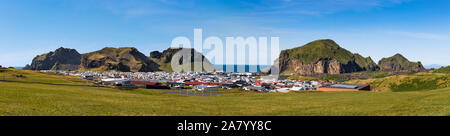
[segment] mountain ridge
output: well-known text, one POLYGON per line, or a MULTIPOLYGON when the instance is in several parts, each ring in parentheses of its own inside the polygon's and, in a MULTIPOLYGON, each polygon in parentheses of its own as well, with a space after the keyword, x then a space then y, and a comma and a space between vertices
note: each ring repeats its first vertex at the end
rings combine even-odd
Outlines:
POLYGON ((355 54, 341 47, 334 41, 330 39, 323 39, 321 40, 317 40, 298 47, 281 51, 279 59, 280 67, 280 72, 285 74, 292 73, 296 73, 302 75, 329 74, 337 74, 348 73, 371 70, 375 70, 377 69, 376 65, 370 57, 365 58, 358 54, 355 54))
MULTIPOLYGON (((199 66, 201 65, 202 66, 202 70, 200 71, 214 71, 217 69, 211 63, 204 55, 192 48, 168 48, 162 52, 156 51, 152 51, 150 54, 149 58, 159 64, 162 69, 163 67, 163 71, 168 72, 173 72, 171 64, 171 62, 173 58, 176 54, 186 56, 186 55, 191 56, 190 62, 192 63, 191 66, 191 71, 195 71, 196 70, 192 67, 195 65, 199 66), (202 63, 201 64, 194 61, 197 60, 203 60, 201 61, 202 63), (198 57, 201 56, 200 58, 198 57)), ((180 64, 182 64, 181 57, 179 63, 180 64)))
POLYGON ((100 71, 108 71, 113 70, 125 72, 147 72, 158 71, 158 65, 154 62, 150 60, 143 54, 133 47, 123 47, 117 48, 109 47, 105 47, 100 50, 88 53, 82 54, 81 65, 80 69, 85 70, 92 70, 92 69, 100 71))
POLYGON ((48 52, 50 53, 45 53, 41 55, 37 55, 33 60, 31 65, 26 65, 24 69, 37 70, 55 70, 62 69, 73 70, 78 69, 78 65, 80 65, 81 54, 80 54, 74 49, 72 49, 60 47, 54 51, 48 52))
MULTIPOLYGON (((27 65, 24 69, 31 70, 82 70, 105 71, 110 71, 112 70, 124 72, 149 72, 160 71, 173 72, 172 68, 170 64, 173 56, 184 48, 168 48, 161 53, 157 51, 150 52, 150 56, 146 56, 134 47, 121 47, 117 48, 111 47, 105 47, 99 50, 81 54, 74 49, 65 48, 61 47, 53 51, 36 56, 32 61, 31 65, 27 65)), ((205 70, 214 71, 215 69, 209 61, 208 59, 194 49, 190 48, 188 50, 192 52, 192 58, 191 60, 192 64, 195 56, 200 55, 202 60, 205 61, 202 71, 205 70)))
POLYGON ((399 72, 403 71, 414 72, 419 72, 426 71, 426 69, 425 69, 420 61, 416 62, 412 62, 410 61, 405 57, 399 53, 398 53, 393 56, 385 58, 382 58, 378 63, 379 66, 381 71, 392 71, 399 72))
MULTIPOLYGON (((191 48, 169 48, 163 51, 151 51, 148 57, 133 47, 123 47, 117 48, 109 47, 105 47, 99 50, 83 54, 79 54, 75 49, 70 49, 61 47, 53 52, 45 53, 34 58, 31 65, 27 65, 25 69, 36 70, 92 70, 105 71, 114 70, 128 72, 148 72, 159 71, 172 72, 172 58, 176 54, 187 55, 191 56, 191 63, 194 64, 194 60, 204 60, 202 71, 215 71, 216 69, 204 55, 191 48), (192 54, 184 54, 189 52, 192 54)), ((310 42, 304 45, 290 49, 282 50, 278 58, 279 62, 280 73, 285 74, 289 74, 296 73, 302 75, 331 74, 340 74, 367 71, 421 72, 426 70, 420 62, 411 62, 402 55, 398 53, 391 57, 381 59, 378 64, 374 62, 370 56, 364 57, 358 53, 353 53, 337 44, 336 42, 330 39, 323 39, 310 42)), ((179 64, 182 64, 181 58, 177 58, 180 59, 179 64)))
POLYGON ((282 50, 278 59, 280 71, 281 74, 297 74, 302 75, 333 74, 340 74, 357 72, 368 71, 373 71, 412 72, 420 72, 425 71, 421 62, 411 62, 402 55, 398 53, 393 56, 388 58, 384 58, 377 63, 374 62, 370 56, 364 57, 357 53, 353 53, 343 48, 334 41, 330 39, 323 39, 319 40, 313 41, 301 46, 290 49, 282 50))

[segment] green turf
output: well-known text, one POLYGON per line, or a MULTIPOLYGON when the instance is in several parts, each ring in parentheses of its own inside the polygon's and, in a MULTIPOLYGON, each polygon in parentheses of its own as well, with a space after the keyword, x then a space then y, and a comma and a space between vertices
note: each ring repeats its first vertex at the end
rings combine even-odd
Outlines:
POLYGON ((423 91, 437 89, 450 87, 450 75, 448 74, 434 73, 428 72, 426 73, 420 73, 405 75, 392 76, 383 78, 378 78, 363 80, 355 80, 349 81, 346 83, 355 84, 370 84, 374 90, 379 91, 393 91, 397 92, 410 91, 423 91))
POLYGON ((446 66, 448 67, 443 67, 434 71, 434 73, 443 73, 450 74, 450 66, 446 66))
POLYGON ((248 116, 253 115, 283 116, 294 115, 335 115, 339 116, 350 115, 356 115, 360 116, 373 115, 377 116, 386 115, 429 115, 446 116, 450 115, 450 88, 446 88, 427 91, 385 92, 314 92, 292 93, 270 93, 240 92, 232 89, 229 94, 211 97, 189 96, 162 93, 162 91, 142 89, 128 90, 123 90, 108 88, 65 86, 19 83, 14 83, 0 82, 0 114, 5 116, 12 115, 28 116, 33 115, 41 116, 68 115, 80 115, 84 116, 99 115, 121 115, 125 116, 136 115, 162 116, 169 115, 193 116, 238 115, 248 116))
MULTIPOLYGON (((302 64, 311 63, 316 63, 319 59, 330 58, 336 59, 340 64, 347 64, 351 62, 355 62, 360 68, 371 71, 375 69, 376 65, 370 57, 365 58, 359 54, 354 54, 347 50, 339 46, 335 41, 328 39, 324 39, 320 40, 317 40, 296 48, 284 50, 281 51, 279 60, 282 62, 289 60, 295 60, 299 63, 304 63, 302 64)), ((291 68, 286 70, 292 70, 291 68)), ((283 71, 285 70, 287 69, 283 69, 283 71)), ((361 71, 363 70, 358 70, 361 71)))
POLYGON ((392 73, 390 72, 383 72, 375 71, 373 72, 367 72, 368 75, 375 78, 383 78, 388 76, 392 73))
POLYGON ((25 70, 7 69, 2 69, 4 70, 0 70, 0 80, 16 81, 29 82, 51 83, 59 84, 63 84, 80 85, 92 84, 92 82, 78 78, 74 76, 67 76, 52 74, 43 73, 36 71, 25 70))

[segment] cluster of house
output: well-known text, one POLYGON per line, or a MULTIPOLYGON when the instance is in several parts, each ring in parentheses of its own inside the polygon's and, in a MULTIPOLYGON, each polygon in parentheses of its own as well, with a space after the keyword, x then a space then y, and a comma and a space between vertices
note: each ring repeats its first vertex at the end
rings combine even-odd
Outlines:
POLYGON ((141 87, 150 88, 160 88, 183 89, 192 89, 202 91, 215 91, 223 89, 227 89, 238 88, 246 90, 250 90, 264 92, 279 92, 302 91, 308 90, 317 91, 353 91, 370 90, 370 86, 366 85, 352 85, 331 81, 309 81, 289 80, 267 79, 259 79, 260 75, 257 73, 236 73, 214 72, 185 72, 181 73, 175 72, 167 73, 169 72, 117 72, 113 71, 107 72, 85 71, 60 71, 46 70, 40 72, 50 72, 58 74, 76 76, 88 80, 94 80, 99 84, 108 85, 112 85, 120 87, 129 88, 141 87))

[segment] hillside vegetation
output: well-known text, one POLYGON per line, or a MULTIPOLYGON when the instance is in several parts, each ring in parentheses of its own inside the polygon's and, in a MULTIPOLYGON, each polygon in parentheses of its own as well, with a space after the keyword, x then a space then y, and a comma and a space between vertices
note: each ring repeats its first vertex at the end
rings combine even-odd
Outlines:
POLYGON ((81 61, 81 70, 85 70, 106 71, 113 70, 127 72, 131 71, 132 72, 139 72, 158 71, 158 64, 151 60, 146 56, 140 52, 135 48, 131 47, 127 47, 117 48, 106 47, 98 51, 93 52, 84 54, 82 54, 81 61))
POLYGON ((397 71, 399 72, 404 71, 417 72, 426 71, 426 70, 421 63, 422 62, 411 62, 401 54, 395 54, 394 56, 386 58, 382 58, 379 62, 378 64, 381 70, 384 71, 397 71))
MULTIPOLYGON (((167 72, 173 72, 172 65, 172 59, 177 56, 176 55, 176 54, 182 56, 191 56, 191 58, 189 59, 191 67, 189 71, 195 71, 194 66, 202 66, 202 69, 197 70, 197 72, 206 71, 211 72, 216 70, 216 69, 206 57, 201 53, 192 48, 168 48, 162 52, 156 51, 151 52, 149 58, 155 62, 159 65, 160 70, 167 72)), ((180 65, 183 64, 183 58, 179 56, 178 60, 179 59, 178 61, 180 65)))
POLYGON ((57 49, 53 52, 45 53, 41 55, 36 56, 33 60, 31 65, 27 65, 24 69, 35 70, 59 70, 57 69, 75 70, 79 68, 81 55, 74 49, 62 48, 62 47, 57 49))
POLYGON ((0 80, 11 81, 23 82, 42 83, 62 84, 73 85, 94 85, 92 81, 84 80, 74 76, 66 76, 53 74, 43 73, 36 71, 26 70, 8 69, 0 68, 0 80))
POLYGON ((314 76, 324 74, 328 74, 335 75, 359 72, 375 72, 373 71, 386 72, 404 73, 415 72, 425 72, 426 70, 420 62, 412 62, 410 61, 400 54, 395 54, 394 56, 381 59, 377 65, 370 56, 364 57, 357 53, 353 53, 343 48, 331 39, 323 39, 321 40, 317 40, 306 44, 302 46, 290 49, 282 50, 278 59, 278 63, 274 64, 279 66, 281 75, 298 74, 302 76, 314 76))
MULTIPOLYGON (((450 115, 450 88, 446 88, 426 91, 388 92, 317 92, 285 93, 263 93, 234 91, 229 94, 211 97, 189 96, 163 93, 162 91, 145 89, 125 90, 84 86, 68 86, 11 82, 0 81, 0 116, 49 116, 62 115, 69 116, 73 115, 88 116, 98 115, 103 116, 113 115, 128 116, 134 115, 141 116, 218 116, 249 116, 256 115, 277 116, 304 115, 311 116, 316 115, 349 116, 354 115, 358 116, 399 115, 419 115, 446 116, 450 115)), ((1 74, 9 80, 18 80, 14 75, 22 75, 27 78, 21 78, 20 81, 35 82, 47 82, 69 84, 83 84, 90 85, 90 83, 77 82, 76 78, 19 70, 2 70, 1 74)))
POLYGON ((342 48, 336 43, 332 40, 328 39, 318 40, 306 44, 306 45, 291 49, 283 50, 280 54, 279 61, 280 69, 282 74, 289 74, 294 73, 302 75, 329 74, 337 74, 357 72, 364 71, 374 71, 378 68, 376 63, 369 57, 365 58, 358 54, 354 54, 346 49, 342 48))
MULTIPOLYGON (((151 52, 150 57, 146 56, 133 47, 119 47, 121 48, 106 47, 100 50, 95 51, 83 54, 79 54, 75 49, 70 49, 61 47, 53 52, 46 53, 36 56, 31 63, 31 65, 27 65, 24 69, 31 70, 67 70, 65 71, 74 70, 107 71, 136 72, 149 72, 160 71, 171 72, 173 71, 171 66, 172 60, 175 54, 182 50, 182 48, 170 48, 162 52, 156 51, 151 52)), ((195 50, 190 48, 191 49, 187 49, 192 57, 190 59, 193 68, 193 64, 200 65, 204 64, 201 71, 215 71, 215 67, 211 64, 209 60, 200 53, 195 50), (203 60, 203 62, 193 62, 198 59, 199 60, 203 60)), ((187 52, 180 52, 184 57, 187 52)))
POLYGON ((353 54, 349 51, 341 47, 333 41, 331 40, 318 40, 309 43, 303 46, 287 50, 283 50, 283 53, 293 54, 289 56, 292 57, 290 58, 296 59, 303 63, 307 63, 314 62, 321 58, 335 58, 339 62, 343 64, 347 64, 349 62, 353 60, 353 54))
POLYGON ((379 78, 363 80, 355 80, 349 81, 346 83, 357 84, 370 84, 373 88, 374 91, 392 91, 396 92, 407 91, 417 91, 430 90, 450 87, 450 74, 432 73, 418 73, 416 74, 392 76, 383 78, 379 78))
POLYGON ((376 71, 378 68, 377 64, 374 62, 370 56, 366 58, 365 58, 359 54, 354 54, 354 57, 357 64, 362 68, 368 71, 376 71))
POLYGON ((450 74, 450 66, 446 66, 448 67, 444 67, 436 70, 432 73, 441 73, 450 74))

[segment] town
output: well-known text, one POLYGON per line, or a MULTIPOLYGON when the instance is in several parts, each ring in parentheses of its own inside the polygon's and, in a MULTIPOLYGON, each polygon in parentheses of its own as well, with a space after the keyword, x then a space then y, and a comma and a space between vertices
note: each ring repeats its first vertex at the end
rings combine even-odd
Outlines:
POLYGON ((195 91, 216 91, 237 88, 247 91, 270 92, 279 92, 286 93, 292 91, 370 91, 370 85, 354 85, 333 81, 312 81, 292 80, 262 79, 260 73, 242 72, 171 72, 121 72, 111 71, 107 72, 87 71, 71 71, 49 70, 41 70, 41 72, 63 75, 76 76, 83 79, 95 81, 95 83, 102 85, 113 86, 119 88, 136 88, 159 89, 189 89, 195 91))

